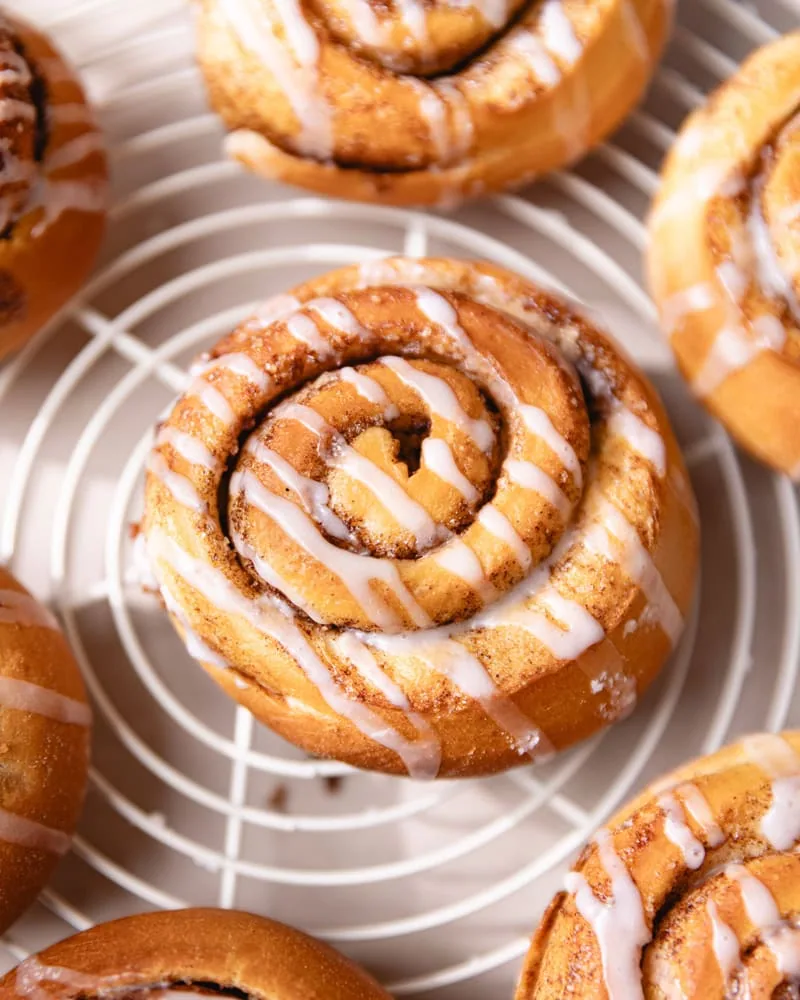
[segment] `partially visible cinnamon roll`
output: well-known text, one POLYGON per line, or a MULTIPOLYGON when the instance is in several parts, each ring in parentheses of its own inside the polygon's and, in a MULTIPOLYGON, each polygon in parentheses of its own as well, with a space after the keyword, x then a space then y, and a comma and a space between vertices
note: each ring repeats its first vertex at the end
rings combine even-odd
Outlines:
POLYGON ((614 343, 565 302, 494 266, 453 261, 394 259, 333 272, 271 301, 213 349, 159 431, 148 466, 144 534, 164 603, 190 651, 225 689, 278 732, 308 750, 368 768, 423 777, 491 773, 572 744, 627 713, 656 674, 680 635, 696 577, 697 533, 693 496, 673 434, 654 390, 614 343))
POLYGON ((31 904, 48 879, 60 857, 68 851, 81 810, 87 780, 91 715, 78 667, 54 617, 5 570, 0 567, 0 931, 5 930, 31 904))
POLYGON ((226 148, 250 168, 269 177, 339 197, 402 204, 446 204, 525 181, 581 157, 615 127, 638 101, 659 57, 669 27, 671 3, 666 0, 402 0, 288 0, 200 0, 198 51, 212 103, 231 131, 226 148))
POLYGON ((584 1000, 666 1000, 672 998, 742 998, 775 1000, 797 996, 800 974, 800 732, 755 735, 691 763, 655 783, 597 833, 566 878, 566 888, 552 902, 535 934, 515 1000, 584 1000))
POLYGON ((27 24, 0 12, 0 357, 20 346, 75 294, 93 265, 104 229, 107 180, 107 162, 102 137, 76 75, 45 35, 27 24))
POLYGON ((760 49, 685 124, 665 166, 661 188, 650 217, 649 282, 667 333, 681 369, 694 391, 745 448, 773 467, 800 480, 800 165, 800 31, 760 49))
POLYGON ((58 943, 24 961, 0 980, 0 1000, 101 1000, 220 1000, 224 998, 278 1000, 391 1000, 365 971, 326 945, 290 927, 265 918, 241 912, 209 908, 144 913, 101 924, 58 943))

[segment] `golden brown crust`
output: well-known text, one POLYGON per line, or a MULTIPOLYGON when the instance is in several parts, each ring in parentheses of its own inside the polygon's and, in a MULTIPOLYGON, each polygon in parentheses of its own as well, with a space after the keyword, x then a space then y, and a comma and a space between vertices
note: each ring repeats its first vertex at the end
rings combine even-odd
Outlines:
POLYGON ((4 146, 0 166, 0 357, 15 349, 40 328, 75 294, 92 267, 104 231, 107 176, 107 163, 101 137, 76 75, 44 34, 23 22, 3 14, 0 20, 0 67, 10 80, 4 86, 15 103, 8 106, 11 115, 0 128, 0 136, 9 131, 14 140, 4 146))
POLYGON ((219 343, 162 427, 150 465, 144 533, 167 607, 192 653, 225 689, 285 737, 310 751, 370 768, 419 776, 486 774, 524 762, 528 754, 568 746, 624 714, 653 679, 677 638, 694 586, 698 536, 691 489, 663 408, 646 380, 608 338, 568 305, 497 267, 457 261, 397 259, 331 273, 282 296, 219 343), (420 471, 410 471, 401 448, 421 430, 420 471), (220 484, 228 509, 219 511, 220 484))
POLYGON ((555 1000, 564 997, 630 1000, 634 997, 662 1000, 666 997, 783 996, 776 990, 794 980, 800 948, 795 922, 800 900, 798 890, 800 821, 794 800, 800 779, 800 732, 749 737, 666 775, 625 806, 583 851, 566 882, 567 890, 554 897, 534 937, 517 990, 517 1000, 555 1000))
POLYGON ((30 904, 46 882, 60 855, 67 849, 81 811, 88 770, 90 712, 79 671, 67 643, 54 621, 6 570, 0 569, 0 798, 0 929, 9 926, 30 904))
POLYGON ((796 431, 800 412, 800 222, 800 33, 791 34, 761 49, 686 122, 664 168, 662 184, 651 215, 648 269, 650 286, 681 370, 699 397, 746 449, 773 467, 796 477, 800 476, 800 436, 796 431))
POLYGON ((242 991, 257 1000, 387 1000, 388 996, 367 973, 325 944, 281 923, 247 913, 207 908, 147 913, 102 924, 50 947, 8 973, 0 983, 0 1000, 35 997, 68 1000, 77 996, 99 996, 111 989, 117 997, 124 991, 190 983, 203 983, 242 991))
POLYGON ((271 0, 203 0, 198 25, 198 54, 212 104, 232 131, 227 148, 248 167, 269 177, 339 197, 396 204, 444 204, 518 184, 577 159, 610 132, 634 106, 648 82, 668 33, 670 5, 662 0, 599 0, 590 4, 569 0, 499 5, 489 0, 478 0, 471 6, 438 3, 390 5, 367 0, 318 0, 314 3, 274 5, 271 0))

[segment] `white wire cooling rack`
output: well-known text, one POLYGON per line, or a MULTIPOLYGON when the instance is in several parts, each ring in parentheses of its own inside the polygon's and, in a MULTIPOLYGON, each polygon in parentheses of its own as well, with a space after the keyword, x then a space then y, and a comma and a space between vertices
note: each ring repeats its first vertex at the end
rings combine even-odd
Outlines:
POLYGON ((800 21, 797 0, 742 4, 727 0, 684 0, 672 46, 643 108, 585 163, 530 190, 443 215, 335 203, 266 185, 221 159, 221 128, 205 106, 199 74, 193 64, 190 11, 182 0, 19 0, 11 5, 52 32, 83 71, 112 147, 114 202, 104 258, 79 300, 0 372, 0 556, 57 608, 82 665, 97 712, 91 789, 76 845, 35 909, 4 939, 2 961, 8 966, 32 949, 101 920, 154 907, 215 904, 264 912, 322 935, 362 961, 400 995, 471 998, 509 995, 528 936, 576 850, 611 810, 653 774, 749 729, 800 722, 795 686, 800 650, 800 522, 791 484, 745 460, 684 391, 655 332, 652 307, 640 284, 643 212, 657 184, 657 166, 684 114, 752 48, 800 21), (628 722, 547 765, 484 781, 426 785, 356 773, 337 763, 308 760, 231 704, 187 657, 163 613, 137 589, 128 530, 139 511, 142 465, 153 422, 183 383, 188 360, 242 318, 253 302, 333 266, 400 251, 486 257, 575 294, 597 308, 658 382, 686 451, 704 522, 702 584, 695 615, 668 671, 628 722))

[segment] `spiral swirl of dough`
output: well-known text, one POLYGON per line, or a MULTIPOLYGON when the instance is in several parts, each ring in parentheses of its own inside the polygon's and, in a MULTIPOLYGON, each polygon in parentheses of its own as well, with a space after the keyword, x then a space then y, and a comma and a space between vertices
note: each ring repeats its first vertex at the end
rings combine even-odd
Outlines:
POLYGON ((651 288, 676 357, 695 393, 749 451, 775 468, 800 479, 800 436, 796 430, 800 412, 800 33, 796 32, 758 51, 686 123, 666 165, 661 188, 651 216, 648 266, 651 288))
POLYGON ((555 1000, 567 996, 615 1000, 748 997, 754 1000, 793 996, 800 978, 800 929, 796 920, 800 898, 797 845, 800 838, 800 732, 754 735, 686 766, 654 784, 596 835, 566 878, 566 889, 553 900, 534 938, 517 993, 517 1000, 555 1000))
POLYGON ((653 71, 669 28, 671 4, 661 0, 392 0, 202 0, 197 47, 212 103, 231 130, 227 149, 252 169, 268 176, 339 197, 404 204, 446 204, 523 181, 577 159, 615 127, 636 103, 653 71))
POLYGON ((677 641, 693 587, 697 537, 692 496, 671 430, 653 390, 614 344, 568 305, 498 268, 454 261, 393 259, 332 273, 272 301, 215 347, 159 432, 149 466, 144 534, 166 606, 193 653, 226 689, 281 733, 309 749, 369 767, 423 776, 490 772, 579 740, 630 709, 677 641))

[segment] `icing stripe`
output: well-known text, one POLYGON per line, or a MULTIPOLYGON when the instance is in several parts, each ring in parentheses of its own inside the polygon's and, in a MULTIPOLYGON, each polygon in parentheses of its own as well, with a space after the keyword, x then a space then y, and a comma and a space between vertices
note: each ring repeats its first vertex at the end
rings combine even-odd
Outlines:
POLYGON ((337 576, 373 623, 383 628, 396 630, 400 624, 395 613, 371 585, 373 580, 382 582, 399 601, 415 625, 425 628, 431 622, 422 608, 417 604, 401 579, 396 566, 388 560, 362 557, 334 546, 323 537, 306 513, 290 501, 272 494, 251 472, 239 470, 232 476, 231 489, 235 492, 242 492, 247 502, 270 518, 302 549, 337 576))
POLYGON ((494 433, 488 422, 482 419, 472 419, 464 410, 451 386, 442 379, 416 368, 404 359, 397 357, 380 358, 380 362, 395 373, 400 380, 414 390, 426 404, 432 414, 446 420, 467 436, 484 452, 490 451, 494 444, 494 433))
POLYGON ((162 560, 191 587, 222 611, 240 616, 265 637, 283 647, 294 660, 331 710, 348 720, 367 737, 396 752, 406 764, 417 759, 419 748, 391 728, 381 716, 349 697, 337 684, 327 668, 294 620, 281 612, 278 607, 265 598, 253 600, 243 594, 215 567, 190 555, 160 529, 153 529, 147 537, 148 550, 155 566, 162 560))
POLYGON ((647 925, 641 895, 625 864, 614 849, 610 831, 603 829, 595 837, 599 860, 610 880, 610 893, 606 902, 600 901, 594 894, 584 875, 574 871, 567 874, 565 884, 566 890, 574 895, 576 908, 594 932, 600 952, 604 980, 609 1000, 643 1000, 641 965, 642 948, 651 941, 651 932, 647 925))
POLYGON ((800 755, 781 736, 773 734, 760 734, 747 737, 741 742, 746 757, 760 768, 771 778, 772 801, 761 821, 761 829, 764 836, 774 849, 784 851, 791 849, 800 839, 800 755))
POLYGON ((87 704, 40 685, 16 678, 0 675, 0 707, 36 714, 59 722, 87 727, 91 722, 91 710, 87 704))
POLYGON ((466 502, 470 504, 476 503, 480 496, 478 491, 468 478, 461 472, 455 460, 451 447, 445 440, 440 438, 427 437, 422 441, 421 454, 421 464, 459 492, 466 502))
POLYGON ((665 585, 649 554, 639 538, 637 531, 617 508, 606 499, 599 506, 600 520, 592 522, 582 536, 583 543, 587 550, 618 563, 633 582, 639 586, 651 607, 658 622, 674 646, 681 634, 683 622, 682 615, 665 585))
POLYGON ((503 469, 513 483, 526 489, 532 490, 545 498, 559 513, 563 520, 567 520, 572 508, 571 502, 552 478, 543 470, 530 461, 507 459, 503 465, 503 469))
POLYGON ((72 839, 70 835, 19 815, 0 809, 0 841, 50 853, 61 855, 65 854, 70 848, 72 839))
POLYGON ((0 589, 0 623, 14 624, 26 627, 43 627, 51 630, 60 631, 59 624, 51 612, 32 596, 24 592, 11 589, 0 589))

